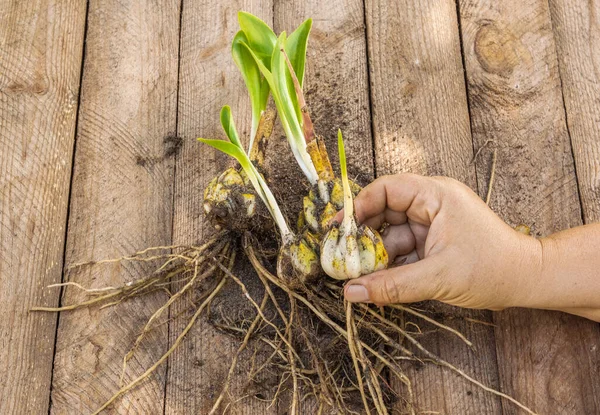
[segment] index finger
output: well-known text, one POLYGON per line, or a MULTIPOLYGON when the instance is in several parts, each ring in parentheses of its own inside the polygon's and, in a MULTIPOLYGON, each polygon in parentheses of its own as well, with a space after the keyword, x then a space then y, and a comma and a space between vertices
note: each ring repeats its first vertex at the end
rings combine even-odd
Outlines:
POLYGON ((440 206, 439 187, 435 179, 414 174, 402 173, 402 174, 383 176, 377 179, 365 187, 357 196, 355 200, 355 210, 359 223, 364 223, 374 228, 378 228, 385 222, 395 225, 405 223, 409 217, 413 222, 430 225, 440 206))

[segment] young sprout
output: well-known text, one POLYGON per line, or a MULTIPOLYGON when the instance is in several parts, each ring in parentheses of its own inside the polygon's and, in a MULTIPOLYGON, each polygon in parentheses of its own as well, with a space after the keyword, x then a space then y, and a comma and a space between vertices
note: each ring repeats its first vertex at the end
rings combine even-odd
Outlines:
POLYGON ((231 110, 229 106, 224 106, 221 111, 221 123, 229 141, 199 138, 198 140, 213 147, 218 150, 235 158, 240 164, 247 179, 253 186, 256 192, 263 201, 277 225, 280 231, 283 242, 285 243, 293 239, 293 234, 289 229, 285 220, 273 195, 262 176, 257 170, 244 150, 242 146, 231 114, 231 110))
POLYGON ((198 140, 233 157, 239 162, 244 174, 255 189, 256 194, 260 197, 278 227, 282 242, 278 260, 278 273, 280 277, 285 278, 291 283, 304 283, 313 279, 319 273, 318 248, 318 243, 306 235, 296 236, 290 229, 273 194, 262 176, 242 148, 231 114, 230 108, 226 105, 221 112, 221 122, 229 141, 198 138, 198 140))
POLYGON ((378 232, 364 225, 357 226, 354 214, 354 207, 353 198, 348 178, 345 153, 341 131, 338 129, 338 144, 343 191, 344 216, 341 224, 334 223, 321 242, 321 265, 326 274, 333 278, 341 280, 352 279, 387 267, 388 261, 388 255, 378 232))
POLYGON ((262 76, 259 67, 245 45, 250 43, 259 46, 263 44, 267 51, 271 50, 274 46, 276 38, 273 32, 263 21, 248 13, 243 12, 239 12, 238 17, 241 28, 246 30, 251 37, 249 37, 244 30, 240 30, 235 36, 232 42, 232 47, 231 51, 233 59, 241 73, 250 96, 252 115, 249 149, 253 148, 253 141, 258 129, 260 119, 262 112, 266 109, 270 92, 269 84, 262 76))
MULTIPOLYGON (((339 178, 335 177, 324 142, 321 137, 315 134, 314 128, 303 93, 300 83, 296 76, 291 62, 286 52, 282 47, 281 52, 285 58, 294 89, 294 93, 300 108, 302 117, 302 127, 307 146, 307 150, 318 173, 318 180, 307 196, 303 197, 303 209, 300 213, 298 223, 299 230, 306 228, 319 238, 328 228, 328 224, 338 210, 342 208, 344 202, 342 184, 339 178)), ((360 191, 360 187, 350 180, 349 182, 352 195, 356 195, 360 191)))
MULTIPOLYGON (((323 235, 330 220, 343 205, 343 194, 341 181, 334 175, 324 142, 315 132, 302 90, 305 68, 307 42, 312 23, 310 19, 306 20, 288 38, 285 32, 277 38, 271 29, 259 19, 246 13, 240 13, 239 18, 245 42, 239 34, 239 44, 246 48, 244 58, 252 57, 252 62, 246 62, 250 66, 254 65, 263 76, 263 80, 268 84, 276 105, 281 122, 297 162, 312 186, 312 190, 303 200, 303 210, 299 215, 298 230, 310 232, 318 239, 323 235)), ((361 189, 355 183, 349 182, 354 195, 361 189)))
POLYGON ((285 31, 277 38, 270 28, 259 19, 246 13, 240 13, 238 16, 245 40, 240 34, 239 43, 246 48, 247 55, 243 62, 249 62, 248 56, 252 57, 254 63, 268 85, 276 106, 280 120, 291 147, 293 153, 301 169, 311 184, 316 184, 320 177, 307 149, 307 138, 304 133, 302 109, 299 103, 292 77, 292 73, 301 88, 303 80, 308 37, 312 24, 312 19, 305 20, 288 38, 285 31), (282 49, 288 54, 292 71, 289 71, 282 49))

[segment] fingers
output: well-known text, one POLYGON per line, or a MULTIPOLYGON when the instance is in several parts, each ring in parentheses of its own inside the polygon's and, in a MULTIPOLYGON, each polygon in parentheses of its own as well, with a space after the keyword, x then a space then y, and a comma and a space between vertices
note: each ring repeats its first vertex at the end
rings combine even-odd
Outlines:
POLYGON ((392 264, 395 265, 404 265, 414 263, 420 260, 420 258, 416 250, 413 250, 413 251, 409 253, 404 255, 400 255, 395 258, 392 264))
MULTIPOLYGON (((354 202, 356 215, 359 223, 363 223, 373 228, 377 229, 385 222, 396 225, 404 224, 408 218, 415 222, 429 225, 439 210, 441 205, 442 191, 444 187, 439 184, 439 179, 406 173, 384 176, 377 179, 362 189, 356 197, 354 202)), ((344 212, 338 212, 333 221, 341 222, 344 212)))
POLYGON ((407 217, 406 212, 401 212, 395 211, 387 207, 382 213, 374 217, 368 218, 361 220, 359 218, 359 223, 364 224, 372 228, 377 229, 381 227, 384 222, 393 225, 401 225, 407 222, 407 217))
POLYGON ((390 226, 385 229, 382 235, 383 242, 391 262, 398 256, 408 254, 412 251, 415 250, 416 244, 415 238, 409 224, 406 223, 398 226, 390 226))
POLYGON ((439 257, 432 256, 412 264, 397 267, 384 270, 349 281, 346 286, 344 292, 345 298, 351 302, 370 302, 379 305, 398 303, 409 303, 438 298, 440 283, 445 277, 446 269, 439 257))
MULTIPOLYGON (((412 174, 404 173, 402 174, 384 176, 377 179, 362 189, 355 199, 355 210, 359 223, 364 223, 377 229, 383 222, 394 224, 406 223, 407 217, 414 221, 427 225, 431 223, 441 205, 441 198, 440 185, 436 179, 412 174)), ((340 221, 342 217, 338 215, 340 221)))
POLYGON ((425 247, 430 227, 425 225, 410 222, 409 225, 411 231, 414 236, 415 240, 415 244, 416 250, 420 258, 425 258, 425 247))
MULTIPOLYGON (((405 212, 400 212, 392 210, 393 209, 386 208, 385 211, 373 217, 368 218, 363 221, 359 220, 359 224, 364 224, 374 229, 380 229, 384 222, 393 225, 399 225, 403 224, 407 222, 407 216, 405 212)), ((331 221, 339 223, 343 220, 343 216, 344 210, 338 211, 331 221)))

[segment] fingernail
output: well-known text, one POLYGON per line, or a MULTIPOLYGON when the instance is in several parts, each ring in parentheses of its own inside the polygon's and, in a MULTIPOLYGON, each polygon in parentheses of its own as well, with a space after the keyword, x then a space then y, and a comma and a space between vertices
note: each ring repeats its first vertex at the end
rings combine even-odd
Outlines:
POLYGON ((349 285, 345 291, 345 297, 347 301, 352 302, 369 302, 369 297, 367 289, 361 285, 349 285))

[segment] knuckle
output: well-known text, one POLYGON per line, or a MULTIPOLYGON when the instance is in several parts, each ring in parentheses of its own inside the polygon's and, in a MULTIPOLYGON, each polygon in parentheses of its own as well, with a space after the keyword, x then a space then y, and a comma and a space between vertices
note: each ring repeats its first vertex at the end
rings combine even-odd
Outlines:
POLYGON ((378 176, 373 183, 377 182, 378 183, 388 183, 394 181, 394 180, 396 176, 395 175, 385 174, 386 175, 378 176))
POLYGON ((440 199, 451 200, 457 203, 462 203, 474 194, 471 188, 456 179, 448 177, 439 176, 434 178, 436 183, 436 193, 440 199))
POLYGON ((390 304, 398 301, 399 297, 399 288, 393 278, 385 277, 381 279, 381 284, 379 284, 379 295, 375 302, 382 304, 390 304))
POLYGON ((459 181, 453 178, 445 176, 436 176, 432 178, 441 191, 456 190, 460 190, 466 188, 466 185, 459 181))
POLYGON ((393 177, 397 180, 401 180, 405 182, 414 182, 418 180, 423 177, 414 173, 404 172, 400 173, 398 173, 394 176, 393 177))
POLYGON ((448 269, 446 265, 443 265, 438 268, 436 272, 431 275, 431 282, 429 285, 430 289, 429 298, 436 300, 444 300, 449 293, 448 291, 449 287, 448 278, 448 269))

